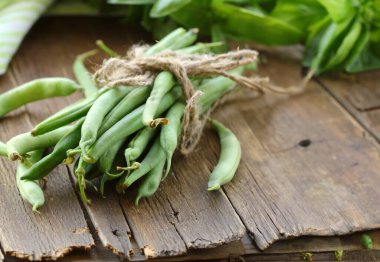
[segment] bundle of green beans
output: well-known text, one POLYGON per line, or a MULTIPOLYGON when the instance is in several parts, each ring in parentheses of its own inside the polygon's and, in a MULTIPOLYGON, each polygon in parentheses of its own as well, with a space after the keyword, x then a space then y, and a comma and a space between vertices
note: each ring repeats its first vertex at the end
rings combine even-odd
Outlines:
MULTIPOLYGON (((162 180, 169 174, 173 155, 176 150, 182 127, 182 120, 186 104, 182 90, 172 73, 165 71, 159 73, 151 86, 139 87, 119 86, 98 88, 84 64, 84 60, 97 52, 91 51, 77 57, 72 68, 78 82, 64 78, 42 78, 22 85, 0 95, 0 117, 13 110, 29 102, 57 96, 69 95, 78 89, 84 91, 85 98, 61 110, 35 126, 31 132, 18 135, 9 140, 6 144, 0 142, 0 155, 7 156, 10 160, 19 161, 17 169, 17 185, 22 197, 32 205, 34 210, 43 205, 44 201, 43 191, 39 185, 39 181, 49 174, 55 167, 62 163, 68 164, 75 163, 74 168, 82 199, 88 203, 85 191, 87 185, 97 185, 101 194, 104 194, 105 184, 115 179, 117 192, 123 192, 138 181, 138 190, 135 203, 137 204, 141 198, 148 197, 156 192, 162 180), (44 150, 50 147, 54 147, 50 154, 43 155, 44 150)), ((239 142, 233 133, 216 120, 211 120, 213 126, 219 135, 221 143, 221 151, 220 160, 210 176, 207 190, 217 190, 232 179, 240 162, 241 150, 239 142)), ((167 49, 188 54, 210 52, 218 43, 195 43, 197 36, 197 30, 187 30, 179 27, 146 51, 145 56, 154 55, 167 49)), ((201 113, 207 112, 217 100, 234 88, 235 82, 223 76, 205 79, 194 79, 193 83, 203 94, 198 101, 201 113)), ((111 56, 119 56, 102 42, 98 42, 98 46, 111 56)), ((239 67, 230 72, 238 76, 243 73, 245 67, 239 67)))

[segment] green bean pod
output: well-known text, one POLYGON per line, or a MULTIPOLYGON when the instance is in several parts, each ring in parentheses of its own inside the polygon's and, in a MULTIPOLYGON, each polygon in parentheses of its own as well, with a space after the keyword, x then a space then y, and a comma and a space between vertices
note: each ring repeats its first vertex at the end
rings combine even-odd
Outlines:
POLYGON ((48 174, 66 158, 66 151, 73 148, 77 147, 81 136, 81 127, 83 123, 84 118, 76 123, 72 130, 60 139, 54 148, 54 149, 50 154, 46 156, 30 168, 21 179, 25 180, 35 180, 40 179, 48 174))
POLYGON ((4 145, 4 143, 0 141, 0 156, 8 156, 8 153, 7 148, 5 143, 4 145))
POLYGON ((99 135, 103 134, 106 131, 110 128, 117 122, 134 109, 144 103, 148 97, 151 89, 150 87, 136 87, 121 100, 107 115, 104 120, 99 131, 99 135))
POLYGON ((145 55, 148 56, 156 54, 166 49, 174 42, 180 37, 184 35, 186 32, 186 30, 182 28, 178 28, 166 36, 157 43, 148 49, 145 55))
POLYGON ((142 120, 145 126, 149 126, 153 128, 157 127, 159 124, 163 124, 167 123, 165 119, 154 119, 157 110, 164 95, 172 89, 175 83, 174 77, 171 73, 167 71, 163 71, 157 75, 154 81, 153 87, 149 97, 146 101, 146 105, 145 106, 142 120))
MULTIPOLYGON (((136 181, 145 175, 161 162, 165 162, 165 154, 162 148, 161 147, 159 138, 157 138, 153 144, 151 148, 143 160, 142 160, 140 168, 137 169, 133 171, 130 175, 125 178, 124 183, 124 187, 128 187, 130 186, 136 181)), ((124 168, 120 168, 121 171, 124 168)))
POLYGON ((71 79, 59 77, 53 77, 49 78, 42 78, 31 81, 19 86, 12 89, 0 95, 0 117, 22 106, 32 102, 44 99, 53 97, 66 96, 71 94, 76 91, 82 89, 79 85, 71 79))
POLYGON ((135 201, 135 205, 138 206, 138 204, 141 198, 146 197, 152 196, 157 190, 161 182, 163 172, 164 164, 165 166, 165 161, 159 161, 149 172, 145 177, 143 181, 139 187, 135 201))
POLYGON ((31 136, 30 132, 17 135, 9 140, 6 145, 8 154, 8 158, 13 161, 20 159, 24 159, 25 154, 29 152, 53 146, 65 135, 72 129, 72 126, 65 126, 60 128, 46 134, 39 136, 31 136))
POLYGON ((222 185, 223 185, 231 181, 235 174, 240 162, 241 158, 241 146, 239 141, 232 131, 225 127, 219 122, 215 120, 212 120, 212 126, 217 132, 219 136, 221 147, 221 152, 218 163, 215 167, 210 176, 208 183, 208 191, 216 190, 220 189, 222 185))
POLYGON ((117 52, 113 50, 108 46, 104 43, 105 42, 101 40, 97 40, 96 43, 96 44, 103 52, 111 57, 118 57, 120 56, 117 52))
POLYGON ((166 172, 164 176, 165 179, 170 170, 171 166, 172 157, 177 147, 181 129, 181 119, 184 113, 185 108, 185 104, 182 102, 178 102, 172 106, 167 113, 166 117, 169 121, 169 125, 162 126, 160 134, 160 142, 161 146, 165 153, 166 159, 166 172))
POLYGON ((185 34, 180 37, 177 38, 168 48, 168 49, 175 50, 179 49, 184 48, 191 45, 197 40, 197 36, 199 31, 199 29, 195 28, 191 28, 193 29, 188 30, 185 34))
POLYGON ((362 246, 366 249, 371 250, 373 249, 373 242, 371 238, 368 234, 362 234, 361 238, 361 242, 362 246))
POLYGON ((85 97, 90 97, 95 96, 98 90, 96 84, 92 78, 91 74, 90 73, 86 68, 84 64, 84 60, 96 54, 98 50, 93 50, 86 52, 77 56, 73 64, 73 71, 76 78, 79 83, 82 87, 84 91, 85 97))
POLYGON ((87 98, 79 101, 71 105, 64 108, 41 122, 35 126, 31 132, 33 136, 41 135, 71 123, 81 118, 87 114, 90 109, 97 98, 99 96, 110 90, 111 89, 103 88, 96 93, 98 94, 94 97, 87 98))
POLYGON ((42 155, 42 150, 38 150, 30 153, 30 158, 29 158, 23 162, 19 162, 17 167, 16 178, 17 186, 21 196, 26 201, 32 205, 32 210, 35 211, 44 204, 45 200, 44 193, 39 184, 38 180, 32 180, 34 181, 26 180, 21 179, 24 175, 32 166, 34 164, 41 159, 42 155))
MULTIPOLYGON (((127 115, 119 121, 108 130, 101 136, 97 140, 90 148, 87 153, 85 161, 91 163, 95 163, 110 147, 112 145, 118 141, 136 132, 144 126, 141 120, 145 105, 142 105, 127 115)), ((182 93, 181 89, 175 87, 172 91, 165 95, 161 102, 157 111, 155 115, 159 115, 166 111, 177 99, 181 97, 182 93)))
POLYGON ((132 161, 136 160, 139 156, 140 157, 144 150, 148 144, 153 138, 157 132, 159 130, 157 129, 153 129, 149 127, 146 127, 141 130, 138 133, 129 143, 124 153, 127 164, 127 166, 130 166, 132 161))
POLYGON ((187 47, 176 50, 176 52, 184 54, 200 54, 213 52, 212 51, 213 48, 218 48, 223 46, 223 43, 221 42, 213 42, 209 43, 198 43, 189 47, 187 47))
POLYGON ((82 126, 81 134, 81 138, 79 144, 83 154, 85 154, 87 150, 96 140, 98 135, 98 131, 106 114, 122 99, 130 92, 130 88, 123 87, 119 87, 113 89, 97 98, 87 114, 84 122, 82 126))

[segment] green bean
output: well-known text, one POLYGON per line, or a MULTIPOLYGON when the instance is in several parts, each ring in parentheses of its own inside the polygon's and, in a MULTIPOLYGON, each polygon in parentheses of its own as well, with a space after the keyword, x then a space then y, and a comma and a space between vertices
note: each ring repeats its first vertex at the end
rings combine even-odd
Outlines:
POLYGON ((151 88, 149 87, 136 87, 122 99, 108 114, 105 118, 99 131, 99 136, 105 132, 110 128, 118 121, 137 107, 144 103, 149 95, 151 88))
POLYGON ((157 133, 158 129, 153 129, 149 127, 145 127, 137 133, 137 134, 129 143, 127 148, 124 153, 127 164, 127 166, 130 166, 132 161, 136 160, 139 156, 140 157, 146 147, 151 140, 155 135, 157 133))
POLYGON ((27 172, 32 166, 34 164, 41 159, 42 155, 42 150, 38 150, 30 153, 30 158, 29 158, 23 162, 19 162, 17 167, 16 178, 17 186, 20 193, 23 199, 32 205, 32 210, 35 211, 44 204, 45 201, 44 194, 39 184, 38 180, 32 180, 34 181, 26 180, 21 179, 27 172))
POLYGON ((157 190, 161 182, 162 175, 164 166, 165 165, 165 161, 160 161, 149 172, 144 179, 142 183, 139 187, 136 199, 135 200, 135 205, 138 206, 139 200, 144 197, 148 197, 153 195, 157 190))
POLYGON ((85 192, 86 186, 85 174, 89 171, 88 170, 92 168, 92 165, 87 163, 84 161, 82 156, 80 156, 79 159, 77 168, 75 170, 75 174, 77 179, 77 183, 79 188, 81 198, 84 203, 90 203, 90 202, 87 197, 85 192))
POLYGON ((361 243, 364 248, 369 250, 373 249, 373 243, 371 237, 367 234, 362 234, 361 239, 361 243))
POLYGON ((97 96, 95 97, 87 98, 67 107, 64 108, 53 115, 49 117, 35 126, 31 132, 33 136, 36 136, 44 134, 53 130, 71 123, 81 118, 86 115, 97 98, 99 96, 110 90, 111 89, 103 88, 97 92, 97 96))
POLYGON ((84 118, 76 123, 72 130, 60 139, 54 148, 54 150, 50 154, 46 156, 34 165, 26 173, 22 178, 24 180, 36 180, 41 178, 47 175, 66 158, 66 151, 73 148, 77 147, 81 136, 81 127, 83 123, 84 118))
POLYGON ((119 87, 113 89, 106 93, 100 96, 94 103, 87 114, 84 122, 82 126, 81 134, 81 138, 79 143, 82 153, 86 154, 87 149, 95 142, 98 134, 98 131, 106 114, 129 92, 130 92, 130 88, 124 87, 119 87))
MULTIPOLYGON (((128 187, 132 185, 137 180, 145 175, 161 162, 165 162, 165 154, 163 150, 160 145, 160 141, 158 137, 153 144, 149 151, 143 160, 142 160, 140 168, 137 169, 132 172, 129 176, 125 178, 124 183, 124 187, 128 187)), ((119 170, 123 170, 125 168, 119 168, 119 170)))
POLYGON ((77 56, 74 62, 73 67, 73 71, 76 78, 79 83, 82 87, 84 91, 85 97, 90 97, 94 96, 97 92, 98 90, 96 85, 90 73, 86 68, 84 64, 84 60, 96 54, 98 50, 93 50, 86 52, 77 56))
POLYGON ((241 147, 239 141, 232 131, 225 127, 219 122, 215 120, 212 120, 212 126, 217 132, 219 136, 221 147, 221 152, 218 163, 212 172, 209 179, 208 184, 208 191, 216 190, 220 189, 222 185, 230 182, 235 174, 240 162, 241 156, 241 147))
POLYGON ((6 147, 6 143, 5 145, 4 143, 0 141, 0 156, 8 156, 8 152, 6 147))
POLYGON ((186 33, 186 30, 182 28, 178 28, 169 34, 160 41, 148 49, 145 55, 148 56, 159 53, 160 52, 166 49, 177 39, 182 36, 186 33))
POLYGON ((149 97, 146 101, 146 105, 144 109, 143 115, 142 117, 144 125, 149 126, 153 128, 157 127, 160 124, 167 124, 167 119, 154 119, 154 117, 162 99, 165 94, 172 89, 175 83, 174 77, 171 73, 167 71, 163 71, 157 75, 154 81, 153 87, 149 97))
POLYGON ((185 34, 180 37, 179 37, 167 48, 173 50, 174 50, 186 47, 191 45, 196 41, 199 30, 200 29, 195 28, 191 28, 193 29, 188 30, 185 34))
MULTIPOLYGON (((90 148, 87 153, 85 160, 90 163, 95 163, 109 148, 112 145, 118 141, 132 134, 142 128, 143 124, 141 120, 145 105, 142 105, 127 115, 119 121, 103 134, 90 148)), ((175 87, 173 90, 164 96, 156 113, 159 115, 166 111, 177 99, 181 97, 182 93, 181 89, 175 87)))
POLYGON ((111 57, 119 57, 119 54, 106 45, 102 40, 97 40, 96 43, 97 46, 104 52, 111 57))
POLYGON ((189 47, 184 48, 176 50, 176 52, 184 54, 192 54, 203 53, 207 53, 211 52, 213 48, 216 48, 224 46, 222 42, 212 42, 210 43, 198 43, 189 47))
POLYGON ((19 159, 23 160, 26 153, 40 149, 42 149, 53 146, 66 134, 72 129, 72 126, 65 126, 60 128, 46 134, 39 136, 35 137, 30 134, 30 132, 21 134, 14 137, 8 141, 6 145, 8 154, 8 158, 13 161, 19 159))
POLYGON ((66 96, 71 94, 76 91, 81 89, 79 85, 72 80, 67 78, 55 77, 49 78, 42 78, 31 81, 19 86, 12 89, 0 95, 0 117, 28 103, 48 98, 62 96, 66 96))
POLYGON ((185 108, 185 104, 182 102, 178 102, 172 106, 169 110, 166 116, 169 121, 169 125, 162 126, 160 136, 160 142, 161 146, 165 153, 166 159, 166 172, 164 178, 168 175, 171 167, 171 162, 173 154, 177 147, 178 139, 180 135, 181 125, 181 119, 184 113, 185 108))

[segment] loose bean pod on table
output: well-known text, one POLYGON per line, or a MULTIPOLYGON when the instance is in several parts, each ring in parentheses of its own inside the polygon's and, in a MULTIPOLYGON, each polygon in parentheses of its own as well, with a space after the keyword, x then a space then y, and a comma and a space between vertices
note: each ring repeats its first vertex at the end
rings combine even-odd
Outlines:
POLYGON ((19 162, 17 166, 16 179, 18 189, 23 199, 32 205, 32 210, 35 211, 44 204, 45 200, 44 194, 42 189, 39 184, 38 180, 23 180, 21 179, 27 172, 32 166, 34 164, 41 159, 42 155, 42 150, 38 150, 36 151, 30 152, 30 157, 23 162, 19 162))
POLYGON ((43 78, 34 80, 21 85, 10 90, 0 95, 0 117, 22 106, 32 102, 48 98, 63 96, 69 95, 78 90, 81 90, 81 88, 77 83, 72 80, 67 78, 57 77, 52 77, 50 78, 43 78))
MULTIPOLYGON (((101 136, 97 140, 94 144, 88 151, 85 160, 90 163, 95 163, 110 147, 112 145, 118 141, 132 134, 140 129, 144 126, 141 120, 142 115, 144 110, 144 104, 127 115, 119 121, 108 130, 101 136)), ((175 88, 165 95, 161 102, 157 111, 157 115, 159 115, 166 111, 175 101, 181 97, 182 93, 181 89, 175 88)))
POLYGON ((240 162, 241 158, 241 148, 240 143, 236 136, 232 132, 232 131, 225 127, 219 122, 215 120, 212 120, 212 125, 219 135, 221 150, 220 156, 217 164, 211 174, 208 183, 208 191, 216 190, 220 189, 222 185, 223 185, 231 181, 235 174, 240 162))
MULTIPOLYGON (((149 151, 142 161, 141 164, 140 168, 137 169, 133 171, 130 175, 126 177, 123 183, 125 188, 130 186, 136 181, 145 175, 157 165, 161 162, 165 162, 165 154, 161 147, 159 138, 157 138, 153 144, 149 151)), ((121 171, 124 168, 120 168, 121 171)))
POLYGON ((56 145, 51 153, 43 158, 31 167, 25 174, 22 178, 24 180, 35 180, 40 179, 48 174, 66 158, 66 151, 70 149, 75 148, 78 146, 81 134, 81 127, 84 121, 84 118, 76 123, 72 130, 60 139, 56 145))
POLYGON ((74 62, 73 67, 73 71, 76 78, 79 83, 83 89, 85 97, 90 97, 95 96, 98 90, 96 85, 93 79, 92 78, 91 74, 86 68, 84 64, 84 61, 88 58, 96 54, 98 50, 92 50, 87 52, 86 52, 77 56, 74 62))
POLYGON ((70 126, 65 126, 60 128, 46 134, 39 136, 32 136, 29 132, 18 135, 9 140, 6 145, 8 154, 8 158, 13 161, 20 159, 24 159, 25 154, 29 152, 53 146, 65 135, 74 127, 70 126))
POLYGON ((160 134, 160 142, 161 146, 165 153, 166 157, 166 172, 164 178, 168 175, 171 167, 171 163, 173 154, 177 147, 180 134, 181 126, 181 119, 184 113, 185 108, 185 104, 182 102, 178 102, 172 106, 167 113, 166 117, 169 121, 170 125, 162 126, 160 134))

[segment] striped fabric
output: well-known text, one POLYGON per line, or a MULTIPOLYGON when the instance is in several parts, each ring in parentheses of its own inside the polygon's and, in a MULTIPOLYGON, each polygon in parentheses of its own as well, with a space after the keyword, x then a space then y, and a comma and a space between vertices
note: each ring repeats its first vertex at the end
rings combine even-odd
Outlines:
POLYGON ((35 22, 46 9, 54 0, 0 0, 2 3, 0 6, 0 75, 5 73, 12 57, 16 52, 24 37, 35 22))

